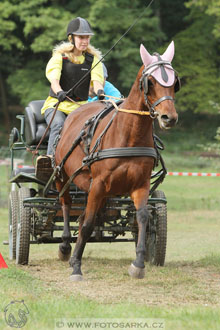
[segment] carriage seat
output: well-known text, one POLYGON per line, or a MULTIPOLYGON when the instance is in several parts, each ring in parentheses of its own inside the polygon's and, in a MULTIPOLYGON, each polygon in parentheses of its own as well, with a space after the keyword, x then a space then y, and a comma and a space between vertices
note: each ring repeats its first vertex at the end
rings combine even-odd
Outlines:
MULTIPOLYGON (((31 101, 25 109, 25 139, 26 143, 30 146, 33 146, 38 144, 45 131, 47 127, 47 125, 43 115, 41 113, 41 109, 45 101, 43 100, 33 100, 35 101, 31 101)), ((49 135, 49 131, 47 134, 45 138, 42 143, 43 145, 47 145, 49 135)))

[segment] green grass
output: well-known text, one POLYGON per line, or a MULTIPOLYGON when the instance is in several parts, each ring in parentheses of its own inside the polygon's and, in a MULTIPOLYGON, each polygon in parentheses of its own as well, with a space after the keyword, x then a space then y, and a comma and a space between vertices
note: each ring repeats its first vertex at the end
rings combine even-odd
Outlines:
POLYGON ((168 210, 178 210, 184 212, 190 210, 197 210, 201 209, 214 210, 220 210, 220 198, 219 191, 220 177, 183 177, 179 176, 175 177, 167 176, 162 184, 159 188, 164 191, 167 197, 168 205, 168 210))
POLYGON ((8 179, 10 174, 10 170, 9 166, 0 166, 0 205, 5 205, 6 207, 7 197, 8 199, 8 194, 10 190, 10 186, 8 182, 8 179))
POLYGON ((156 126, 156 133, 163 141, 165 149, 162 153, 167 167, 169 171, 188 171, 219 172, 220 164, 220 154, 218 158, 210 158, 201 156, 207 148, 204 147, 212 143, 218 142, 215 138, 217 129, 220 125, 220 117, 218 113, 216 116, 203 115, 188 113, 179 113, 179 121, 175 127, 167 131, 163 131, 156 126))
POLYGON ((175 154, 175 152, 170 152, 166 150, 162 152, 162 157, 163 157, 168 171, 187 172, 220 172, 220 158, 211 158, 199 156, 201 155, 201 150, 196 152, 188 152, 184 151, 180 152, 178 150, 175 154))
MULTIPOLYGON (((160 188, 164 190, 168 199, 168 241, 166 267, 158 267, 146 266, 146 279, 139 281, 131 280, 127 274, 128 265, 134 257, 134 243, 108 244, 87 244, 83 260, 83 269, 86 280, 84 283, 69 283, 70 270, 68 264, 58 261, 57 254, 58 245, 31 245, 30 266, 17 266, 8 259, 8 247, 2 244, 0 250, 10 268, 0 270, 0 329, 7 329, 3 312, 4 308, 10 301, 23 299, 30 312, 25 329, 54 329, 55 319, 64 318, 88 318, 92 320, 100 318, 120 319, 149 318, 161 319, 165 321, 166 329, 217 329, 219 325, 219 296, 218 292, 219 284, 220 259, 219 230, 220 223, 218 202, 214 203, 212 207, 200 197, 203 191, 207 201, 212 201, 213 196, 220 196, 220 185, 215 183, 218 178, 190 178, 168 177, 160 188)), ((7 209, 0 209, 0 243, 7 238, 7 209)))
MULTIPOLYGON (((87 244, 83 260, 83 272, 86 280, 81 283, 73 283, 69 282, 70 269, 66 263, 61 263, 57 257, 58 245, 31 245, 30 262, 28 266, 16 266, 14 262, 8 259, 8 247, 2 244, 2 240, 7 240, 7 208, 0 208, 0 250, 10 268, 0 270, 0 329, 9 329, 5 323, 3 309, 10 301, 23 299, 30 312, 27 323, 24 329, 54 329, 55 319, 60 318, 124 318, 128 319, 139 318, 152 318, 165 320, 166 329, 218 329, 220 316, 219 284, 220 262, 220 250, 219 237, 220 219, 219 215, 220 205, 220 191, 219 178, 201 177, 167 177, 159 188, 165 192, 168 202, 168 242, 165 268, 146 265, 146 277, 140 281, 130 279, 127 273, 127 268, 135 256, 134 243, 102 244, 87 244)), ((219 172, 220 158, 209 159, 201 157, 202 148, 198 146, 214 139, 216 129, 219 125, 218 120, 207 118, 201 130, 201 121, 199 117, 187 130, 181 126, 167 132, 157 131, 167 147, 163 153, 168 171, 219 172)), ((1 199, 6 201, 8 193, 8 187, 7 183, 8 171, 6 167, 1 167, 0 176, 0 193, 1 199)), ((187 122, 190 123, 190 115, 187 122)))
MULTIPOLYGON (((0 276, 1 288, 1 296, 0 300, 1 312, 10 301, 23 299, 30 312, 25 329, 54 329, 54 325, 55 319, 64 318, 78 319, 79 318, 88 318, 92 320, 100 318, 112 318, 117 319, 124 318, 128 319, 139 318, 152 318, 165 320, 166 329, 218 329, 220 310, 216 307, 206 305, 204 306, 196 305, 188 307, 186 306, 173 306, 167 307, 159 306, 148 306, 147 304, 123 302, 117 303, 98 303, 91 299, 87 299, 75 293, 73 289, 69 294, 56 289, 53 285, 47 286, 41 281, 35 279, 19 268, 11 266, 9 270, 1 270, 0 276)), ((0 319, 0 328, 5 329, 7 328, 2 314, 2 319, 0 319)), ((185 284, 187 286, 190 282, 190 278, 185 284)), ((153 289, 157 291, 157 285, 153 289)), ((171 285, 170 290, 174 290, 171 285)), ((178 277, 177 273, 173 274, 178 277)))

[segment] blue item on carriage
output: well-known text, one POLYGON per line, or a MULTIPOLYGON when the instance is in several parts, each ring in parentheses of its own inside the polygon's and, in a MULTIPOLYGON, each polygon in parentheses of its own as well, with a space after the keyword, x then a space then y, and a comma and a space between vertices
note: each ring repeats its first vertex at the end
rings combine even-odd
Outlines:
MULTIPOLYGON (((104 91, 105 95, 113 96, 114 97, 121 98, 121 94, 119 90, 111 83, 108 81, 105 82, 104 91)), ((88 98, 88 102, 98 101, 98 97, 96 96, 92 98, 90 97, 88 98)), ((109 97, 105 97, 105 99, 109 99, 109 97)))

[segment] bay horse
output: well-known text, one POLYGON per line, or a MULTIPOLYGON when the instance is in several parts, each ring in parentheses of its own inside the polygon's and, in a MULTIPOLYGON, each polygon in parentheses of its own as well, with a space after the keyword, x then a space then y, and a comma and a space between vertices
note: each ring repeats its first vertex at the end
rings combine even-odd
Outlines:
POLYGON ((67 117, 55 152, 55 163, 60 164, 65 157, 65 162, 62 167, 62 179, 56 179, 57 191, 62 192, 60 199, 62 207, 64 222, 64 228, 62 236, 63 241, 59 247, 59 256, 61 260, 69 260, 71 252, 71 236, 69 223, 71 199, 67 182, 73 181, 82 190, 88 193, 87 205, 85 211, 80 217, 79 231, 73 254, 70 260, 70 266, 74 268, 70 279, 77 282, 83 279, 81 268, 81 260, 86 243, 93 231, 97 213, 108 197, 120 195, 124 196, 129 195, 133 201, 136 209, 136 218, 138 226, 138 236, 136 250, 136 259, 130 264, 129 273, 133 278, 144 278, 145 239, 148 216, 147 204, 150 190, 150 180, 155 161, 153 133, 153 122, 156 117, 161 128, 168 129, 176 124, 178 117, 174 104, 174 96, 180 85, 179 78, 171 64, 174 54, 174 42, 172 41, 162 56, 156 53, 151 55, 142 44, 139 48, 143 64, 140 69, 128 96, 118 107, 102 116, 100 114, 106 106, 105 102, 99 101, 86 104, 78 108, 67 117), (76 140, 79 134, 93 118, 96 118, 96 125, 85 153, 85 139, 76 140), (92 162, 82 163, 86 154, 91 161, 91 155, 98 150, 92 162), (98 153, 104 157, 97 158, 98 153), (125 152, 124 156, 119 155, 125 152), (107 154, 105 159, 105 150, 107 154))

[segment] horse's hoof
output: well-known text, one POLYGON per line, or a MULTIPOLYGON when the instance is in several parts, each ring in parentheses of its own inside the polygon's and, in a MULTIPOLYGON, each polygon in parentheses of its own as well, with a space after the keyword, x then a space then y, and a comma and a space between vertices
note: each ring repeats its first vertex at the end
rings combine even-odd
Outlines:
POLYGON ((83 276, 79 274, 74 274, 70 276, 70 281, 72 281, 76 282, 83 281, 83 276))
POLYGON ((69 261, 71 254, 71 248, 70 250, 67 254, 63 254, 60 249, 60 247, 58 251, 58 256, 61 261, 69 261))
POLYGON ((139 268, 133 265, 133 263, 132 263, 129 268, 128 271, 129 275, 134 278, 140 279, 144 278, 145 274, 145 269, 143 268, 139 268))

